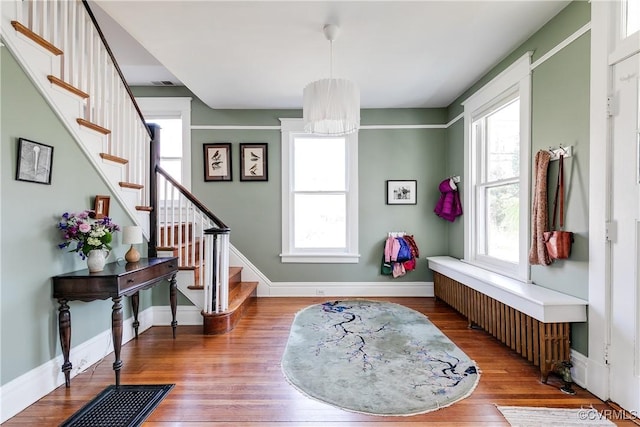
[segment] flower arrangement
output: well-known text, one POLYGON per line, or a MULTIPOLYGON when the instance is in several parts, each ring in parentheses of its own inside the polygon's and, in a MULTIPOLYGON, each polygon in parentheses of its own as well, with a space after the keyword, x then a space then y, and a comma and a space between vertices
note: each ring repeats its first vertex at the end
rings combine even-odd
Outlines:
POLYGON ((77 252, 84 261, 91 250, 99 249, 106 250, 111 250, 110 244, 113 238, 113 233, 120 230, 119 226, 111 221, 108 216, 98 220, 91 218, 92 211, 86 210, 78 214, 72 213, 64 213, 61 220, 56 227, 61 230, 64 241, 57 246, 61 249, 67 248, 74 244, 76 248, 71 248, 70 252, 77 252))

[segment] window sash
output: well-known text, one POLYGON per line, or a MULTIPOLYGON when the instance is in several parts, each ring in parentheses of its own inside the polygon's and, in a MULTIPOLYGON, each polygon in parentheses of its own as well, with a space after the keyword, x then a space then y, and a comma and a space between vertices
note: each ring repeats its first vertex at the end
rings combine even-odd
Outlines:
POLYGON ((345 136, 344 148, 345 152, 344 158, 345 168, 344 188, 312 189, 305 187, 296 189, 294 185, 295 180, 294 165, 295 138, 315 138, 315 136, 304 133, 302 119, 280 119, 282 123, 282 246, 281 259, 283 263, 296 262, 319 263, 355 263, 359 262, 358 245, 358 205, 357 192, 358 188, 357 147, 357 133, 345 136), (296 247, 295 242, 295 195, 344 195, 345 217, 344 246, 340 240, 341 247, 296 247))
POLYGON ((469 190, 464 193, 464 202, 468 207, 464 219, 465 250, 464 257, 465 261, 500 274, 524 281, 528 280, 530 272, 528 262, 529 210, 530 132, 531 92, 530 66, 531 52, 528 52, 465 101, 463 102, 465 123, 465 185, 469 190), (513 171, 517 176, 491 176, 486 170, 487 160, 486 117, 510 104, 519 97, 519 131, 518 162, 513 171), (489 220, 494 225, 505 226, 508 232, 513 232, 513 223, 503 222, 505 218, 490 218, 485 214, 489 212, 487 195, 493 189, 516 184, 518 197, 513 213, 517 214, 517 262, 486 255, 497 249, 495 245, 489 250, 487 241, 492 238, 489 220))

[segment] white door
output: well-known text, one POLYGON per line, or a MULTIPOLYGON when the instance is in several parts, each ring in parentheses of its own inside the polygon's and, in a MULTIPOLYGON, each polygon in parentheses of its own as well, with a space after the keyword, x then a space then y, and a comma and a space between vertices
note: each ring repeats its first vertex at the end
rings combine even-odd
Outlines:
POLYGON ((611 343, 609 351, 610 374, 610 399, 624 408, 635 413, 640 412, 640 274, 639 270, 640 258, 640 133, 640 107, 639 103, 640 53, 635 55, 613 66, 613 87, 614 95, 612 125, 612 160, 611 219, 617 231, 611 245, 611 343))

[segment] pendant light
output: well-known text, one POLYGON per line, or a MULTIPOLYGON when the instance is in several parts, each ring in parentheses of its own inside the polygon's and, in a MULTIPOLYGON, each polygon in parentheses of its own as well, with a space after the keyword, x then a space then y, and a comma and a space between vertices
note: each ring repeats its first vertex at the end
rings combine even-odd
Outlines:
POLYGON ((350 80, 333 78, 333 42, 337 37, 339 30, 337 25, 329 24, 324 26, 323 31, 325 36, 330 43, 330 77, 309 83, 303 90, 303 116, 304 128, 306 132, 322 135, 344 135, 357 131, 360 125, 360 96, 358 87, 350 80))

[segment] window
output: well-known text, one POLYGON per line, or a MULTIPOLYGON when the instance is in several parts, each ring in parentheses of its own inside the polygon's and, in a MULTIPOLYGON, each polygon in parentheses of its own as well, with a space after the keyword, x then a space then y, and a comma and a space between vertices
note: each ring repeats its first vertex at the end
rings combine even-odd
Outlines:
POLYGON ((529 191, 530 113, 530 54, 527 54, 464 102, 465 132, 465 163, 466 167, 465 198, 468 213, 465 217, 465 260, 476 265, 522 280, 528 280, 528 269, 529 191))
POLYGON ((160 166, 186 188, 190 190, 191 176, 191 164, 190 160, 191 134, 191 98, 177 97, 163 97, 135 98, 148 124, 154 123, 160 126, 160 166))
POLYGON ((624 37, 628 37, 637 32, 640 31, 640 0, 627 0, 623 2, 623 11, 624 33, 624 37))
POLYGON ((358 263, 358 232, 357 225, 358 209, 357 186, 357 133, 339 137, 333 136, 321 136, 304 133, 302 119, 281 119, 282 125, 282 262, 351 263, 358 263))
POLYGON ((160 166, 164 169, 175 179, 180 183, 183 181, 182 176, 183 151, 182 136, 182 118, 159 118, 151 116, 147 118, 147 123, 152 123, 160 126, 160 166))

